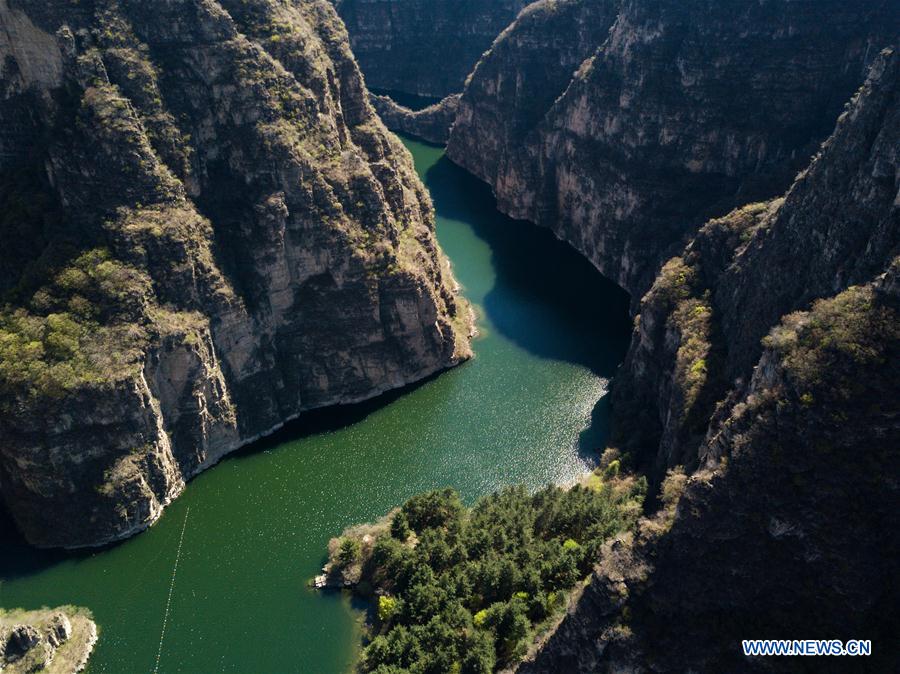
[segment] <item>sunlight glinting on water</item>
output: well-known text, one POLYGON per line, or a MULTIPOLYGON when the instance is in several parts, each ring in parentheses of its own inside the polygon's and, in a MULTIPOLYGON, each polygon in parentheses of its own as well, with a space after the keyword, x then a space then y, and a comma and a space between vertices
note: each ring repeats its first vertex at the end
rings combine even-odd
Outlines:
POLYGON ((378 518, 417 492, 436 487, 455 486, 467 501, 509 484, 522 483, 534 489, 551 482, 570 483, 590 468, 607 432, 605 405, 596 405, 625 350, 630 329, 624 297, 579 257, 545 232, 498 215, 486 188, 442 157, 442 150, 407 140, 436 204, 439 239, 480 318, 481 335, 475 342, 476 359, 409 390, 355 407, 308 415, 280 434, 236 454, 196 478, 152 529, 113 548, 77 554, 39 552, 28 547, 14 534, 7 535, 0 561, 0 605, 31 607, 77 604, 92 608, 102 634, 88 670, 89 674, 152 671, 159 653, 159 672, 300 672, 304 674, 340 674, 350 669, 359 645, 359 616, 346 596, 317 594, 305 584, 321 567, 328 540, 350 525, 378 518))

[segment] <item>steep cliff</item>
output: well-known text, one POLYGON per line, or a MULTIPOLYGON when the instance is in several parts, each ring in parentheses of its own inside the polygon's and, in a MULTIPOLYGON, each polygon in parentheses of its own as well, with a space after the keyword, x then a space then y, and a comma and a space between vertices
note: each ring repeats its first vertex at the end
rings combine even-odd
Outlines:
POLYGON ((623 446, 650 453, 659 448, 651 465, 658 476, 674 465, 696 466, 700 460, 697 451, 718 401, 724 399, 736 380, 749 381, 762 349, 761 339, 788 313, 809 308, 811 301, 829 296, 852 285, 865 284, 884 271, 900 250, 897 204, 900 124, 900 59, 893 50, 880 58, 812 165, 799 176, 785 198, 745 207, 705 225, 681 256, 669 260, 643 301, 629 354, 617 380, 614 396, 623 446))
POLYGON ((347 27, 353 51, 370 87, 438 98, 461 92, 467 77, 483 53, 531 0, 332 0, 347 27))
POLYGON ((588 2, 584 0, 542 0, 529 6, 497 40, 488 53, 479 61, 464 91, 448 150, 449 157, 491 184, 501 199, 501 209, 509 209, 509 195, 514 189, 533 190, 536 186, 528 184, 500 186, 504 175, 513 169, 504 168, 514 161, 527 161, 535 157, 512 157, 533 136, 584 62, 596 53, 599 46, 604 43, 621 5, 619 0, 588 2))
POLYGON ((379 95, 372 95, 371 100, 375 109, 386 126, 393 131, 412 135, 434 144, 446 144, 449 138, 450 129, 455 121, 458 110, 460 96, 456 94, 447 97, 438 103, 420 110, 413 110, 397 103, 387 96, 379 95))
POLYGON ((810 671, 896 671, 900 665, 897 573, 900 532, 898 465, 900 345, 900 53, 888 49, 876 59, 869 76, 811 166, 801 174, 783 200, 750 206, 707 224, 681 256, 668 263, 645 300, 628 360, 619 381, 628 391, 644 395, 616 406, 620 419, 644 405, 652 412, 634 427, 653 424, 631 451, 649 450, 658 470, 683 461, 697 468, 678 494, 662 494, 667 507, 606 550, 589 589, 523 672, 679 671, 810 671), (754 638, 872 639, 873 655, 864 661, 818 658, 812 666, 797 660, 743 657, 740 640, 754 638))
POLYGON ((5 303, 0 316, 0 492, 26 538, 45 547, 95 545, 133 534, 152 523, 189 477, 306 409, 367 398, 446 368, 468 356, 469 315, 433 236, 433 208, 407 153, 375 116, 340 19, 325 0, 194 0, 63 2, 0 0, 0 186, 2 239, 15 242, 1 254, 5 303))
POLYGON ((638 299, 648 290, 662 262, 676 253, 704 221, 740 205, 782 194, 828 133, 844 102, 859 84, 876 53, 900 30, 900 11, 895 3, 791 2, 782 1, 637 0, 571 1, 536 3, 501 37, 477 66, 465 90, 447 151, 452 159, 492 185, 503 211, 552 228, 638 299))

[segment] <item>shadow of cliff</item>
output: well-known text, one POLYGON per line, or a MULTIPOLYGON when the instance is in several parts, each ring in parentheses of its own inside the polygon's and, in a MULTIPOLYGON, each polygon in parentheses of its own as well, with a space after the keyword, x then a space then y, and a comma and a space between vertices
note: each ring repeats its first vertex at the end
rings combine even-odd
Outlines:
POLYGON ((600 376, 610 379, 626 353, 631 333, 628 294, 602 275, 580 254, 546 229, 507 217, 496 210, 496 202, 488 186, 443 156, 426 174, 425 182, 431 192, 438 216, 468 223, 476 235, 491 247, 491 265, 496 273, 495 285, 484 298, 483 307, 494 327, 506 337, 534 355, 584 365, 600 376))
POLYGON ((17 528, 11 516, 5 507, 0 504, 0 590, 4 581, 28 576, 38 573, 59 563, 72 559, 80 559, 91 555, 105 548, 72 551, 40 549, 31 546, 17 528))
MULTIPOLYGON (((272 449, 313 436, 339 431, 362 422, 369 416, 440 377, 447 370, 443 370, 414 383, 388 391, 370 399, 356 403, 331 406, 304 412, 297 418, 287 423, 280 429, 228 455, 223 461, 234 460, 272 449)), ((456 367, 466 367, 464 363, 456 367)))
POLYGON ((591 465, 597 464, 600 456, 611 440, 612 430, 611 397, 607 392, 597 402, 592 410, 590 423, 579 435, 577 442, 578 456, 591 465))
MULTIPOLYGON (((223 461, 237 460, 319 434, 335 432, 362 422, 369 416, 439 377, 441 373, 436 373, 420 381, 382 394, 374 398, 358 403, 310 410, 272 434, 256 441, 226 456, 223 461)), ((73 550, 35 548, 26 541, 7 510, 0 501, 0 589, 3 581, 35 575, 62 562, 82 559, 126 543, 129 539, 98 547, 73 550)))

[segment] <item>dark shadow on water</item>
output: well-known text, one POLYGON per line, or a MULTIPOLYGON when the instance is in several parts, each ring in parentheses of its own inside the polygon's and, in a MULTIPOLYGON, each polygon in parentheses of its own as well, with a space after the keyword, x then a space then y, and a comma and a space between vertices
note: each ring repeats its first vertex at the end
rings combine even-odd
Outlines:
MULTIPOLYGON (((303 413, 296 419, 287 423, 279 430, 230 454, 224 460, 233 460, 276 448, 286 444, 321 434, 339 431, 362 422, 370 415, 390 405, 399 399, 408 395, 438 378, 445 370, 431 375, 420 381, 381 394, 364 402, 342 405, 337 405, 308 411, 303 413)), ((465 367, 467 363, 463 363, 460 367, 465 367)))
POLYGON ((608 444, 611 433, 611 420, 610 397, 607 393, 597 402, 592 410, 590 424, 578 436, 577 447, 579 456, 589 464, 596 464, 600 456, 608 444))
POLYGON ((492 250, 492 263, 497 276, 495 285, 485 298, 484 308, 494 326, 506 337, 535 355, 581 364, 603 377, 611 378, 626 352, 630 338, 629 296, 615 284, 601 275, 584 257, 567 244, 557 239, 549 230, 504 216, 496 210, 496 202, 488 186, 443 156, 426 174, 425 181, 431 192, 438 215, 470 224, 477 236, 486 242, 492 250))
MULTIPOLYGON (((62 562, 73 559, 83 559, 112 546, 76 551, 38 549, 30 545, 19 531, 5 507, 0 507, 0 598, 2 598, 2 582, 35 574, 62 562)), ((63 515, 60 520, 64 521, 63 515)))
MULTIPOLYGON (((228 455, 223 461, 236 460, 319 434, 335 432, 364 421, 368 416, 436 379, 442 373, 436 373, 419 382, 385 393, 364 402, 340 406, 334 406, 306 412, 277 431, 228 455)), ((36 574, 65 561, 83 559, 125 543, 128 539, 99 547, 74 550, 50 549, 41 549, 31 546, 19 531, 8 511, 0 503, 0 582, 36 574)))

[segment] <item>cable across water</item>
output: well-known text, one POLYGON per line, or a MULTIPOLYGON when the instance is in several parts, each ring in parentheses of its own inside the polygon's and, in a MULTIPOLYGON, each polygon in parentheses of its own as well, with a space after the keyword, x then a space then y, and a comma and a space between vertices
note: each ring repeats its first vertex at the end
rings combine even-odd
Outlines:
POLYGON ((177 570, 183 544, 190 507, 188 507, 186 511, 182 530, 177 551, 166 605, 157 655, 153 674, 158 674, 163 645, 175 582, 176 578, 177 570))

